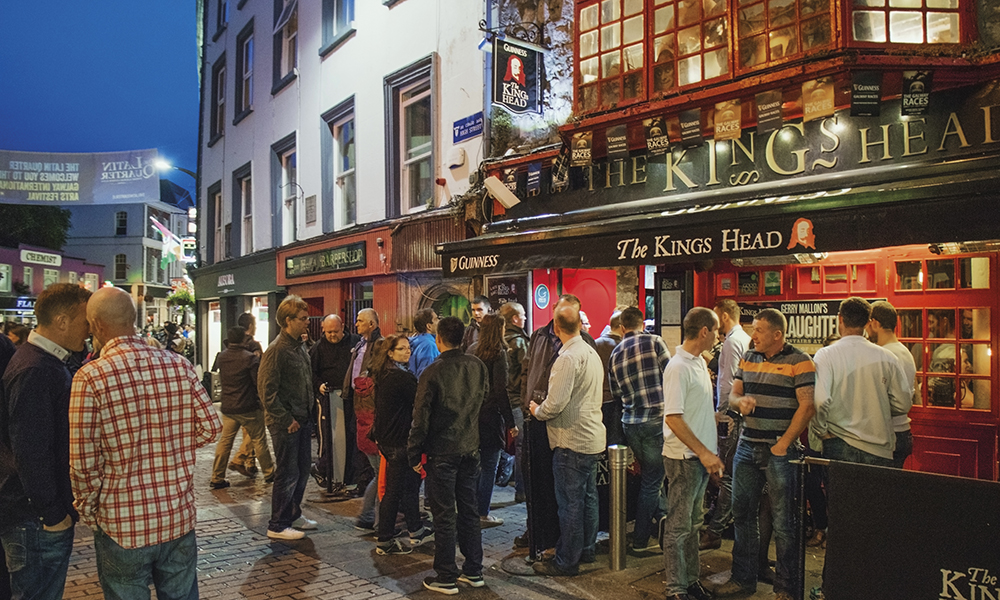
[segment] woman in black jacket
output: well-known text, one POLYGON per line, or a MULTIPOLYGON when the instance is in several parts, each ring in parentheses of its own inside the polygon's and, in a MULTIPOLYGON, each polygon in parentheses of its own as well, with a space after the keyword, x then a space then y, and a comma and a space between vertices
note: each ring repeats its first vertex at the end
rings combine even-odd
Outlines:
POLYGON ((385 459, 385 491, 379 507, 378 529, 376 550, 379 555, 408 554, 416 546, 433 539, 433 531, 422 524, 419 511, 419 496, 420 476, 408 466, 407 445, 418 380, 407 368, 410 354, 409 340, 403 335, 392 335, 385 338, 372 362, 371 371, 374 382, 374 398, 375 410, 373 434, 380 453, 385 459), (403 512, 406 519, 410 545, 405 548, 394 536, 398 512, 403 512))
POLYGON ((516 436, 516 429, 507 391, 508 364, 507 357, 507 346, 504 340, 505 324, 504 320, 499 314, 486 314, 480 323, 480 336, 478 341, 469 348, 469 353, 474 355, 484 362, 490 374, 490 393, 480 411, 479 421, 480 439, 481 471, 477 496, 481 527, 491 527, 504 524, 502 519, 489 514, 491 501, 500 452, 506 445, 506 436, 508 429, 513 429, 516 436))

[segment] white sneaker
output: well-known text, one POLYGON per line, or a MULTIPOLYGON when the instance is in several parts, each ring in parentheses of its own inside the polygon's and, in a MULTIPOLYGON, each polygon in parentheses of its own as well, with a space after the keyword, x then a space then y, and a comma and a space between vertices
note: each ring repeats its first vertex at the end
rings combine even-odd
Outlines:
POLYGON ((267 537, 272 539, 287 540, 296 540, 304 538, 306 536, 303 532, 289 527, 279 532, 273 531, 269 529, 267 531, 267 537))
POLYGON ((481 528, 486 528, 500 526, 504 524, 504 520, 503 519, 492 514, 486 516, 480 517, 481 528))
POLYGON ((291 526, 296 529, 303 530, 314 530, 318 528, 318 524, 317 521, 308 518, 303 515, 297 519, 293 522, 291 526))

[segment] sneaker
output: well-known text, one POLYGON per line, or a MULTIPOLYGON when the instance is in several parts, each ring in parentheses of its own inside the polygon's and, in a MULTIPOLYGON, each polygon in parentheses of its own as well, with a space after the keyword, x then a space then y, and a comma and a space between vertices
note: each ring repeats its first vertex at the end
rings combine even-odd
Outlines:
POLYGON ((314 463, 310 468, 310 474, 315 480, 319 487, 323 488, 327 488, 327 478, 319 472, 317 467, 314 463))
POLYGON ((529 547, 529 537, 527 533, 515 537, 513 542, 514 548, 525 548, 529 547))
POLYGON ((816 530, 813 535, 806 543, 806 547, 816 547, 825 548, 826 544, 826 539, 827 535, 825 530, 816 530))
POLYGON ((746 586, 743 585, 731 578, 727 582, 716 588, 713 592, 716 597, 741 596, 748 596, 753 595, 756 591, 756 585, 746 586))
POLYGON ((639 558, 644 558, 656 555, 661 553, 658 542, 652 541, 654 542, 647 542, 646 546, 638 547, 632 546, 628 547, 627 552, 630 555, 639 558))
POLYGON ((317 521, 308 518, 302 515, 292 523, 292 527, 299 530, 314 530, 318 528, 318 524, 317 521))
POLYGON ((700 533, 699 550, 706 550, 719 549, 721 546, 722 536, 709 530, 705 530, 700 533))
POLYGON ((701 583, 700 581, 697 581, 687 588, 687 594, 691 600, 712 600, 713 596, 701 583))
POLYGON ((355 521, 354 528, 360 531, 369 532, 375 532, 375 522, 359 521, 355 521))
POLYGON ((482 575, 467 575, 463 573, 458 577, 458 581, 465 583, 473 587, 477 588, 485 586, 485 582, 482 575))
POLYGON ((411 548, 419 546, 434 540, 434 533, 433 529, 427 526, 423 526, 418 532, 409 532, 409 543, 411 548))
POLYGON ((288 527, 281 531, 275 531, 268 529, 267 532, 267 537, 272 539, 287 540, 296 540, 304 538, 305 534, 301 531, 288 527))
POLYGON ((210 482, 210 489, 215 490, 224 489, 230 487, 231 483, 226 480, 221 481, 217 482, 214 481, 210 482))
POLYGON ((458 593, 458 588, 455 582, 439 582, 436 577, 428 577, 423 580, 423 586, 429 590, 448 595, 453 595, 458 593))
POLYGON ((504 524, 504 520, 501 518, 491 514, 489 515, 480 517, 480 522, 481 528, 488 528, 493 527, 500 526, 504 524))
POLYGON ((376 545, 376 553, 381 556, 396 555, 404 555, 412 553, 412 548, 406 547, 401 544, 398 539, 394 539, 384 545, 376 545))

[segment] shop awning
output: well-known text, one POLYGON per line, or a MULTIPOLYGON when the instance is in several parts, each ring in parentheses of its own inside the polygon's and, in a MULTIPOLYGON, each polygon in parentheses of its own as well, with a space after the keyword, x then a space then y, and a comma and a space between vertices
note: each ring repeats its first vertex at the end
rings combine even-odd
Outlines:
POLYGON ((640 202, 493 224, 489 233, 479 237, 438 246, 445 278, 546 268, 605 268, 628 265, 690 263, 716 259, 730 259, 868 249, 884 247, 994 239, 1000 234, 1000 156, 988 155, 928 165, 900 165, 878 170, 802 179, 790 185, 723 193, 704 192, 682 198, 647 199, 640 202))

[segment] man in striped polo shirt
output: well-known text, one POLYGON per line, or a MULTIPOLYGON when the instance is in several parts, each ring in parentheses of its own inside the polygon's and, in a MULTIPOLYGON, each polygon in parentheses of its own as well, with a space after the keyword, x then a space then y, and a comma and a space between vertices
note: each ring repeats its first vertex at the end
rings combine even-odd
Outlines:
POLYGON ((718 596, 752 595, 756 590, 759 546, 758 511, 761 494, 765 484, 769 486, 777 557, 774 586, 776 600, 791 600, 799 587, 794 539, 796 534, 797 519, 794 495, 797 488, 797 468, 790 462, 801 458, 801 448, 798 439, 815 413, 814 400, 815 367, 808 355, 785 342, 786 318, 776 309, 763 309, 754 319, 752 336, 755 348, 745 353, 733 383, 729 404, 743 416, 744 424, 733 463, 733 509, 735 521, 732 578, 715 591, 718 596))

